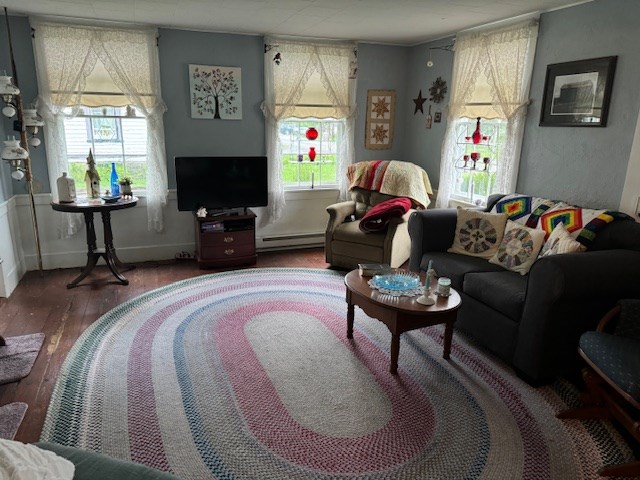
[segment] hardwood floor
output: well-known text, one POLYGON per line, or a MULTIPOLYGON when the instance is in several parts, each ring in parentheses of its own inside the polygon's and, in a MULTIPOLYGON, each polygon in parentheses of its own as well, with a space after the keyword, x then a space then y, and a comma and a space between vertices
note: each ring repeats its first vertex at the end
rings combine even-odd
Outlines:
MULTIPOLYGON (((0 406, 16 401, 25 402, 30 406, 16 436, 16 441, 33 442, 39 439, 53 389, 62 364, 68 352, 85 329, 102 315, 119 304, 143 293, 186 278, 235 268, 200 270, 194 260, 177 260, 165 262, 139 264, 136 269, 124 273, 131 283, 127 286, 110 283, 114 278, 106 266, 97 267, 84 282, 96 282, 68 290, 66 286, 78 273, 79 269, 62 269, 45 271, 42 277, 38 272, 28 272, 8 299, 0 299, 0 335, 11 336, 40 332, 44 332, 46 336, 43 346, 30 374, 18 382, 0 385, 0 406)), ((330 268, 325 261, 323 247, 290 251, 259 253, 256 266, 242 268, 269 267, 330 268)))

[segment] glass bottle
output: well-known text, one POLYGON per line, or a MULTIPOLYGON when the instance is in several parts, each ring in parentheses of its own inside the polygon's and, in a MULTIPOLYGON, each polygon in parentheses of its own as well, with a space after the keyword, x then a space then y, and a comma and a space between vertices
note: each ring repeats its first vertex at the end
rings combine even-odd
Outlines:
POLYGON ((120 191, 119 178, 116 170, 115 163, 116 162, 112 162, 110 182, 111 192, 112 196, 116 196, 120 195, 120 191))
POLYGON ((315 160, 316 156, 316 154, 315 147, 310 147, 310 149, 308 153, 309 158, 312 163, 315 160))
POLYGON ((63 172, 61 177, 58 178, 56 182, 57 184, 58 196, 60 203, 72 203, 76 201, 76 192, 74 178, 68 177, 67 172, 63 172))
POLYGON ((475 130, 472 135, 472 140, 474 144, 478 144, 482 141, 482 136, 480 128, 480 123, 481 117, 477 117, 476 129, 475 130))

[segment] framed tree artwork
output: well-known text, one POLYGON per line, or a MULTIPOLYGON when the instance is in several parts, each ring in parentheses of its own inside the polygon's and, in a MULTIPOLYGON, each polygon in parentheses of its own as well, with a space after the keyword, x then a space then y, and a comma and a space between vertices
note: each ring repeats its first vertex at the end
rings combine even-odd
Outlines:
POLYGON ((207 119, 242 120, 241 68, 232 67, 196 65, 189 64, 189 77, 192 118, 207 119))
POLYGON ((391 149, 393 140, 395 113, 396 94, 395 90, 368 90, 365 135, 365 149, 391 149))
POLYGON ((541 115, 540 126, 589 126, 602 127, 606 126, 617 57, 606 57, 548 65, 546 75, 541 115))

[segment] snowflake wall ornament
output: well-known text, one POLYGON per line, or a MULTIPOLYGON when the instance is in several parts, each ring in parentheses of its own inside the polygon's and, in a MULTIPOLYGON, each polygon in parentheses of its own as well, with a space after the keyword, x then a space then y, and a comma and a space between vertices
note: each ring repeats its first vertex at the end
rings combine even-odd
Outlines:
POLYGON ((189 78, 191 98, 191 118, 233 120, 242 120, 241 68, 233 67, 194 65, 189 64, 189 78))

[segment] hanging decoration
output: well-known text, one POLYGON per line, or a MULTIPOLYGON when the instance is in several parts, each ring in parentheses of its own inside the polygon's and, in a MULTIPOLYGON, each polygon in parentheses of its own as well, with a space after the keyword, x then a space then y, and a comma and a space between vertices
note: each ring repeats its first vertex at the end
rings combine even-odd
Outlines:
POLYGON ((318 131, 313 127, 309 127, 306 132, 305 135, 307 139, 312 141, 317 139, 318 135, 318 131))
POLYGON ((233 67, 197 65, 189 64, 189 73, 191 100, 191 117, 201 119, 242 120, 242 107, 241 68, 233 67))
POLYGON ((437 78, 429 89, 431 95, 430 100, 435 103, 440 103, 443 99, 448 89, 446 82, 441 77, 437 77, 437 78))
POLYGON ((423 109, 423 105, 427 98, 423 98, 421 93, 421 89, 420 88, 419 93, 417 98, 413 99, 413 101, 415 104, 414 115, 419 111, 422 113, 424 113, 423 109))
POLYGON ((365 149, 389 149, 392 147, 394 130, 396 94, 395 90, 368 90, 365 138, 365 149))
POLYGON ((428 116, 427 114, 425 125, 427 129, 431 129, 432 127, 432 120, 431 109, 431 105, 429 105, 428 116))

